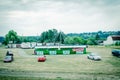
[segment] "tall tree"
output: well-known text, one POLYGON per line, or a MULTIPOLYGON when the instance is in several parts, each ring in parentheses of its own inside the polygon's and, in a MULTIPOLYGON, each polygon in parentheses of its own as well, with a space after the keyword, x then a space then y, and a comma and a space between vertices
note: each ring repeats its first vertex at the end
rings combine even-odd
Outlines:
POLYGON ((83 38, 76 36, 72 36, 74 37, 67 36, 64 41, 65 44, 75 44, 82 45, 86 44, 86 42, 83 38))
POLYGON ((97 43, 95 39, 93 38, 89 38, 87 41, 87 45, 97 45, 97 43))
POLYGON ((47 32, 43 32, 41 35, 41 39, 40 39, 42 43, 46 41, 45 40, 47 39, 47 32))
POLYGON ((99 40, 100 38, 99 34, 97 33, 95 37, 96 40, 99 40))
POLYGON ((56 35, 58 34, 56 29, 50 29, 52 30, 48 30, 48 41, 50 42, 54 42, 55 40, 56 35))
POLYGON ((8 44, 11 40, 13 44, 14 43, 18 41, 18 37, 17 32, 13 31, 15 30, 10 30, 8 33, 7 35, 6 33, 5 40, 7 44, 8 44))
POLYGON ((41 34, 41 39, 39 40, 43 43, 44 42, 55 42, 55 38, 57 34, 58 34, 56 29, 51 29, 47 31, 46 31, 41 34))
POLYGON ((73 37, 69 36, 68 36, 64 39, 64 43, 67 44, 74 44, 73 37))
POLYGON ((65 34, 64 33, 60 31, 57 35, 55 39, 55 42, 63 43, 65 38, 65 34))

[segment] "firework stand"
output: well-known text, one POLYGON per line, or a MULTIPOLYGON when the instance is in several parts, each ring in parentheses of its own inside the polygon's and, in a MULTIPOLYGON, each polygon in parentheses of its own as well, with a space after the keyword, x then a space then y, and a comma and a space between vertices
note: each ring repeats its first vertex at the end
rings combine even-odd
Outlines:
POLYGON ((38 46, 40 47, 35 47, 34 52, 35 55, 63 55, 76 54, 86 54, 86 46, 38 46))

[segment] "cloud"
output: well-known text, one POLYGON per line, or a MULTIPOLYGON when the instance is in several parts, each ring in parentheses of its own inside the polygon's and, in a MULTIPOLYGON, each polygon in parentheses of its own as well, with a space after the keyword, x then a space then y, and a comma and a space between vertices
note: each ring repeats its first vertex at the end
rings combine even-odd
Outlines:
POLYGON ((0 7, 0 24, 1 30, 0 34, 3 35, 9 30, 12 29, 16 30, 21 36, 21 34, 28 35, 36 35, 36 33, 40 33, 48 29, 55 28, 59 30, 64 31, 65 33, 76 32, 78 33, 83 32, 88 32, 102 30, 119 30, 120 28, 119 19, 120 21, 120 0, 5 0, 7 1, 1 0, 0 7))

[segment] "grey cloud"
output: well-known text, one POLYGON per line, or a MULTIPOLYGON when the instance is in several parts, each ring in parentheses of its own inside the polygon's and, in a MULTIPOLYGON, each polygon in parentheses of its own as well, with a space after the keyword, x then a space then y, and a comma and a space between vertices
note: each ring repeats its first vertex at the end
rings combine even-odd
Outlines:
MULTIPOLYGON (((0 0, 0 27, 3 26, 5 27, 0 30, 0 31, 3 30, 7 29, 11 29, 13 28, 17 30, 17 28, 13 27, 6 27, 9 26, 14 25, 20 27, 20 26, 28 28, 30 26, 36 26, 37 29, 37 26, 45 25, 47 26, 52 25, 56 26, 63 25, 63 29, 66 26, 74 26, 78 27, 79 26, 84 26, 86 27, 87 25, 94 26, 98 26, 102 24, 102 26, 107 25, 115 26, 117 29, 119 25, 120 13, 120 0, 0 0), (18 17, 20 18, 15 17, 14 12, 22 12, 26 14, 18 14, 16 13, 17 16, 21 15, 24 17, 18 17), (29 15, 31 11, 34 15, 29 15), (36 13, 37 17, 35 16, 36 13), (24 22, 25 20, 26 22, 26 23, 24 22), (33 19, 34 21, 31 20, 33 19)), ((65 28, 67 29, 69 27, 65 28)), ((111 27, 110 29, 112 30, 111 27)))
POLYGON ((99 9, 100 8, 104 8, 116 6, 120 4, 120 0, 0 0, 1 1, 0 5, 0 9, 1 11, 5 11, 20 10, 26 10, 24 11, 30 10, 34 11, 34 10, 38 11, 36 10, 47 10, 45 9, 55 10, 53 9, 57 10, 57 9, 61 11, 66 11, 77 10, 75 9, 79 10, 79 8, 82 8, 82 5, 84 9, 89 10, 92 6, 93 8, 95 7, 99 9))

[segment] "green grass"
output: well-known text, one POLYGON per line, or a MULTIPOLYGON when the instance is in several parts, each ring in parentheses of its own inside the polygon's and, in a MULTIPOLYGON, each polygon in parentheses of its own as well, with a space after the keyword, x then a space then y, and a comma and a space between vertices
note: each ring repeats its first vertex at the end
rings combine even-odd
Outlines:
MULTIPOLYGON (((120 58, 115 57, 111 55, 111 52, 112 48, 110 47, 89 47, 88 49, 87 47, 87 52, 95 52, 99 54, 102 58, 102 61, 94 61, 87 59, 87 54, 81 55, 46 55, 47 60, 45 61, 47 62, 37 62, 37 57, 23 57, 18 54, 19 49, 7 49, 1 48, 0 51, 0 80, 18 80, 22 79, 27 80, 67 80, 65 79, 71 80, 75 79, 82 80, 119 80, 120 78, 120 58), (9 50, 13 51, 15 60, 11 63, 3 63, 3 60, 5 56, 7 50, 9 50)), ((36 55, 32 55, 34 51, 33 49, 22 49, 29 55, 34 56, 36 55)))

